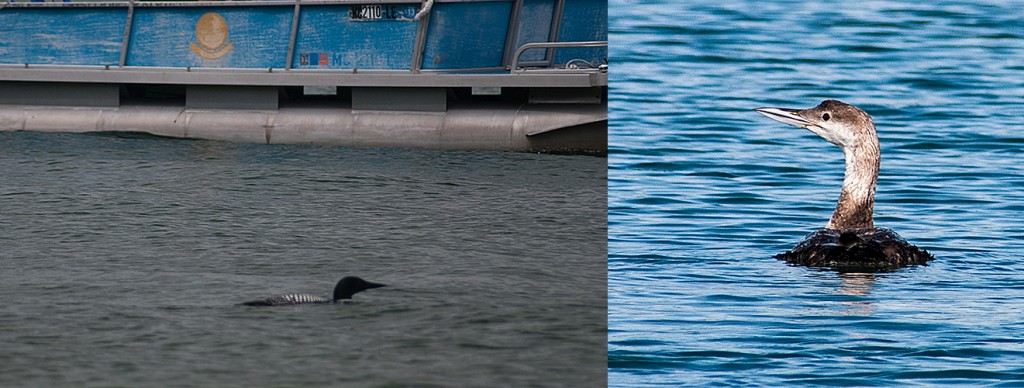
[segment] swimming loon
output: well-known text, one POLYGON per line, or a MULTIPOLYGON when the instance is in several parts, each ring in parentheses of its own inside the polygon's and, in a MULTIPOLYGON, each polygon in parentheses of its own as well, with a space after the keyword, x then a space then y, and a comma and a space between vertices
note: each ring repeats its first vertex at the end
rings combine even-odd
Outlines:
POLYGON ((802 265, 854 270, 881 271, 890 270, 909 265, 924 264, 934 258, 929 253, 910 244, 890 229, 875 227, 873 223, 873 207, 881 156, 877 134, 871 117, 861 109, 836 100, 827 100, 811 109, 759 108, 754 110, 779 122, 807 129, 842 149, 845 156, 846 169, 841 193, 835 211, 825 228, 812 233, 791 250, 774 257, 802 265))
POLYGON ((351 299, 354 294, 369 289, 374 288, 385 287, 384 284, 369 282, 361 278, 352 276, 347 276, 339 280, 334 289, 332 299, 316 295, 304 294, 292 294, 275 296, 264 299, 245 302, 240 305, 255 306, 273 306, 303 304, 315 304, 336 303, 340 300, 346 300, 351 299))

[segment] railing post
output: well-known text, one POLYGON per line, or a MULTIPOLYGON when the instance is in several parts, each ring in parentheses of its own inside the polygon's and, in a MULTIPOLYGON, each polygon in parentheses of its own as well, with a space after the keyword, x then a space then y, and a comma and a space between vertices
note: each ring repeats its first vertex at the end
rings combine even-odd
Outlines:
POLYGON ((519 20, 521 16, 523 4, 523 0, 516 0, 511 11, 504 53, 503 55, 502 66, 505 67, 509 66, 514 49, 514 45, 517 43, 520 23, 519 20))
POLYGON ((133 23, 134 9, 134 0, 129 0, 124 34, 120 54, 118 67, 122 68, 126 66, 126 62, 130 41, 133 23))
POLYGON ((300 1, 302 0, 296 0, 291 28, 289 43, 285 67, 286 70, 291 70, 293 66, 293 60, 297 38, 298 26, 300 19, 301 8, 300 1))
POLYGON ((421 70, 429 24, 430 17, 433 4, 433 0, 424 0, 420 10, 415 17, 418 21, 418 25, 411 66, 411 71, 417 73, 421 70))
MULTIPOLYGON (((565 0, 557 0, 553 14, 553 18, 552 22, 549 42, 558 42, 560 38, 560 30, 564 14, 565 0)), ((553 65, 555 61, 553 48, 549 48, 546 54, 549 67, 553 65)))

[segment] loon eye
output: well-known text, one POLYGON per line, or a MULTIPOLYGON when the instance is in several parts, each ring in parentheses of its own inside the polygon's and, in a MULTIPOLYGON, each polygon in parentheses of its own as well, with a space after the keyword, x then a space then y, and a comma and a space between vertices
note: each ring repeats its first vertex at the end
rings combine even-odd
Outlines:
POLYGON ((821 117, 823 121, 829 121, 831 117, 829 113, 825 112, 827 113, 823 113, 823 114, 821 117))

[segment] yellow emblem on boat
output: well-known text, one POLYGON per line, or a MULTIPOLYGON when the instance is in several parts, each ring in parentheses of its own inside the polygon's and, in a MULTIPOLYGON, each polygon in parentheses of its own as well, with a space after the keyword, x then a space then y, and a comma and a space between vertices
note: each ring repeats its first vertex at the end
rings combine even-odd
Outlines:
POLYGON ((210 12, 201 16, 196 24, 196 42, 190 42, 191 50, 203 58, 208 59, 218 59, 224 56, 233 50, 233 42, 228 42, 228 28, 226 20, 220 15, 214 12, 210 12))

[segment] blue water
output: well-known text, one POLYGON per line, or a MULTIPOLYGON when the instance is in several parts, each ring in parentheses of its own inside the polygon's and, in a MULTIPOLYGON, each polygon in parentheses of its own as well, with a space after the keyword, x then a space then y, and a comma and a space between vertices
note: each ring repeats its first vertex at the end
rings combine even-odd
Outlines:
POLYGON ((606 376, 606 160, 602 158, 497 152, 415 150, 250 144, 177 140, 135 135, 0 132, 0 387, 384 387, 605 386, 606 376), (337 279, 352 274, 389 285, 357 294, 351 303, 264 308, 237 305, 242 302, 287 293, 329 295, 337 279))
POLYGON ((795 386, 928 386, 938 384, 1024 386, 1024 184, 1024 7, 1012 2, 926 2, 852 1, 816 4, 725 0, 713 2, 610 2, 611 73, 609 179, 609 381, 611 386, 795 386), (876 224, 889 228, 938 257, 932 264, 883 274, 845 274, 790 265, 772 258, 827 222, 839 193, 843 170, 842 152, 810 132, 775 122, 751 110, 763 106, 806 108, 832 97, 862 107, 875 118, 883 152, 876 207, 876 224))

